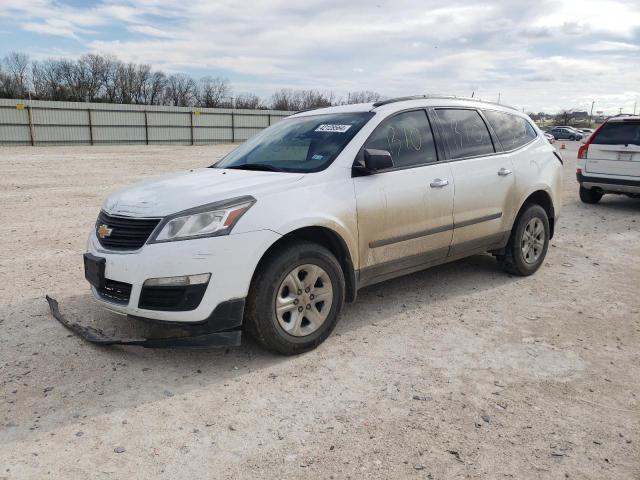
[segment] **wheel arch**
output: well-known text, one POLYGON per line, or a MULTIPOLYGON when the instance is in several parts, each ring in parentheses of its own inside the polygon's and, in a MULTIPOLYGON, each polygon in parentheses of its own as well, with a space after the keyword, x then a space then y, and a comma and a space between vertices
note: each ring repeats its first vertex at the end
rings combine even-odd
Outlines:
POLYGON ((514 221, 514 225, 517 224, 517 220, 526 209, 530 205, 536 204, 541 206, 547 214, 550 230, 550 238, 553 238, 555 226, 555 209, 552 197, 548 191, 544 189, 537 189, 529 194, 522 202, 514 221))
POLYGON ((320 245, 328 249, 337 259, 343 270, 345 281, 345 301, 350 302, 355 301, 358 287, 355 266, 346 241, 336 231, 324 226, 307 226, 295 229, 283 235, 272 244, 263 254, 257 265, 254 275, 261 267, 265 259, 276 251, 285 244, 299 240, 309 241, 320 245))

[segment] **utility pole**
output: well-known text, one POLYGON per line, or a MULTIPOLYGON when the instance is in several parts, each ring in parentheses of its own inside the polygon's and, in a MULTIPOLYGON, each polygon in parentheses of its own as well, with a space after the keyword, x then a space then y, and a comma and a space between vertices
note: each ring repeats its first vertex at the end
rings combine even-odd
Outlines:
POLYGON ((501 100, 501 92, 498 93, 498 98, 497 103, 500 104, 501 100))
POLYGON ((593 108, 594 108, 595 101, 596 100, 592 101, 590 113, 589 118, 589 127, 593 126, 592 125, 593 108))
POLYGON ((637 101, 637 99, 634 104, 633 114, 634 116, 636 115, 637 101))

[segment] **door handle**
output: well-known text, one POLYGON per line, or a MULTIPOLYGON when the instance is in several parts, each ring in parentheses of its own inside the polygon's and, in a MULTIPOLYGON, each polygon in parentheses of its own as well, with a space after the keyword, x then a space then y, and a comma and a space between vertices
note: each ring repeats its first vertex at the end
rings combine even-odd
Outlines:
POLYGON ((447 179, 442 179, 436 178, 438 179, 434 179, 430 184, 431 187, 434 188, 441 188, 447 186, 449 183, 447 179))
POLYGON ((513 173, 512 172, 512 171, 503 167, 498 171, 498 175, 501 176, 507 176, 513 173))

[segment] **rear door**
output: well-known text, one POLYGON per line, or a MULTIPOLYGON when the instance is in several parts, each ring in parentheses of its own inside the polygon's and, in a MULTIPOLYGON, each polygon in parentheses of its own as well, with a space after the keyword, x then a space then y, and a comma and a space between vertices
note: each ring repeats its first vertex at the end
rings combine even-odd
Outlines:
POLYGON ((600 174, 616 176, 627 176, 640 177, 640 119, 616 119, 606 122, 594 136, 589 145, 585 167, 585 171, 590 174, 600 174))
POLYGON ((451 108, 436 108, 435 112, 438 120, 438 128, 449 158, 455 185, 454 212, 454 233, 450 255, 455 255, 500 243, 509 229, 515 186, 514 168, 510 155, 497 153, 487 126, 481 114, 475 109, 451 108))

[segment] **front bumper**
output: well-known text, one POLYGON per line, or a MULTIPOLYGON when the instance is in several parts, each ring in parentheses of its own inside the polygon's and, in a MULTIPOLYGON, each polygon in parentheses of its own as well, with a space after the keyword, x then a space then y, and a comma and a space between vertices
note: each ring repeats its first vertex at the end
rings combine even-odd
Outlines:
POLYGON ((599 188, 605 192, 628 193, 640 193, 640 179, 599 177, 586 175, 579 172, 576 174, 577 180, 584 188, 599 188))
POLYGON ((277 233, 267 230, 223 236, 145 245, 139 250, 131 252, 118 252, 106 250, 101 246, 94 232, 90 235, 87 249, 89 254, 106 259, 104 277, 111 281, 132 286, 125 296, 106 296, 91 286, 94 297, 105 308, 121 314, 167 322, 185 322, 192 323, 205 322, 210 318, 217 306, 225 302, 245 298, 248 293, 253 273, 265 251, 281 236, 277 233), (201 300, 195 309, 184 311, 165 311, 140 308, 140 300, 143 284, 146 279, 200 274, 211 273, 211 277, 201 300))

